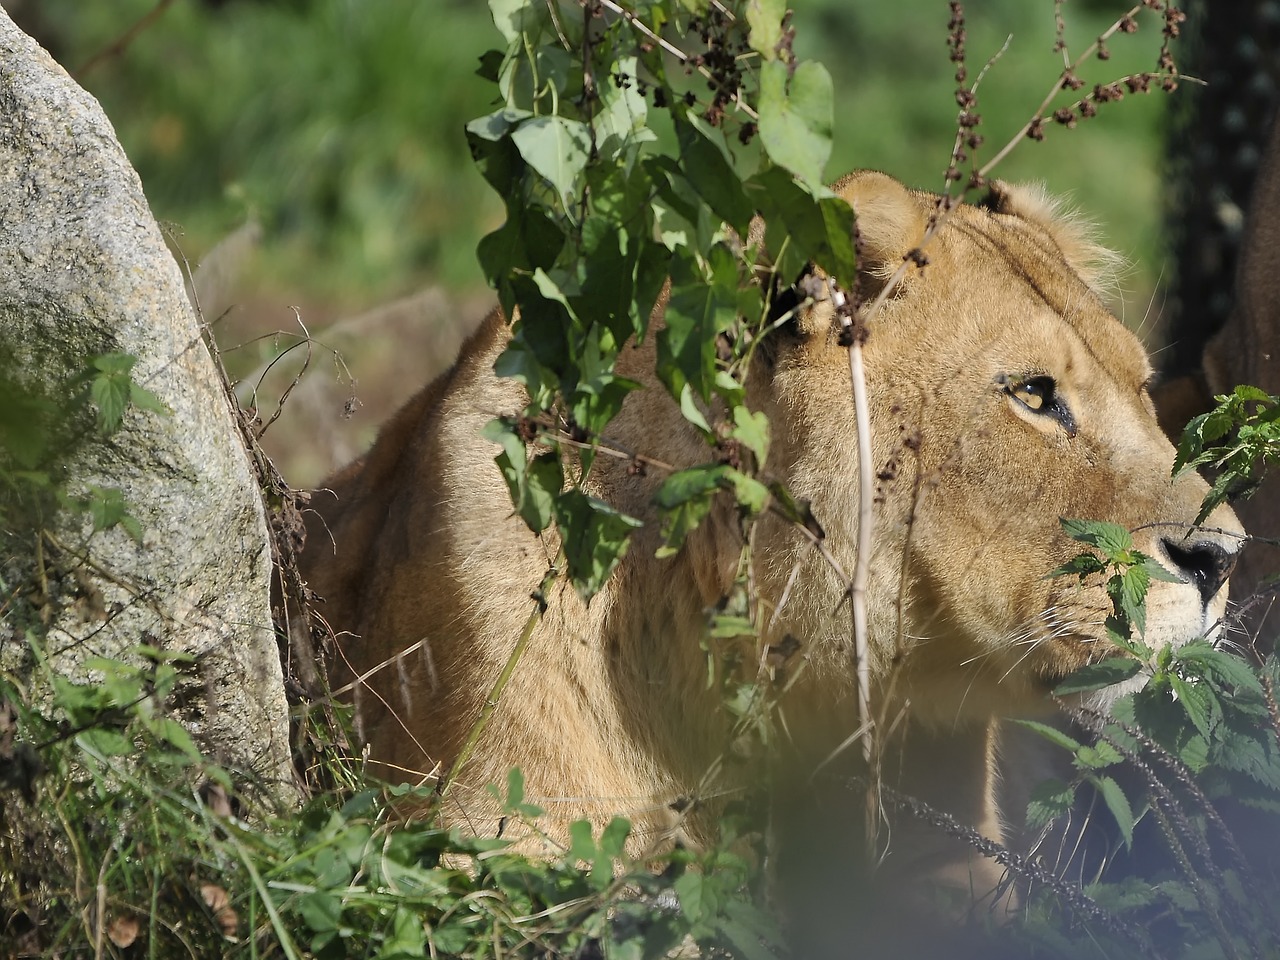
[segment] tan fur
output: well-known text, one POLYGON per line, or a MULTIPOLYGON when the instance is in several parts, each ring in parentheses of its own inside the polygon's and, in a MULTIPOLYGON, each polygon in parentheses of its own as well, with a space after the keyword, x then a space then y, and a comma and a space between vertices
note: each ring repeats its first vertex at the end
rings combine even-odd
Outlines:
MULTIPOLYGON (((1159 430, 1145 387, 1151 371, 1139 341, 1109 314, 1087 281, 1095 248, 1038 195, 1000 184, 986 206, 960 206, 928 247, 929 266, 913 273, 875 319, 865 351, 876 472, 882 471, 868 599, 874 699, 897 724, 882 776, 999 839, 1004 829, 994 805, 994 716, 1044 711, 1046 689, 1074 668, 1107 655, 1102 623, 1111 606, 1101 589, 1044 576, 1082 549, 1059 529, 1059 517, 1104 518, 1133 529, 1137 546, 1185 575, 1186 583, 1152 585, 1148 636, 1154 643, 1182 643, 1212 627, 1224 609, 1225 587, 1207 605, 1168 547, 1234 556, 1236 520, 1221 508, 1207 525, 1227 532, 1186 534, 1206 488, 1197 476, 1170 482, 1173 449, 1159 430), (1026 409, 1003 386, 1035 376, 1053 377, 1078 429, 1026 409)), ((553 537, 538 540, 517 519, 480 428, 494 416, 518 412, 526 401, 521 388, 491 372, 508 332, 496 313, 466 345, 456 366, 395 417, 368 456, 330 483, 338 498, 315 497, 332 538, 312 524, 307 571, 356 675, 391 660, 357 692, 360 720, 372 757, 405 779, 452 763, 533 608, 530 598, 557 550, 553 537)), ((631 816, 644 839, 678 830, 693 843, 711 838, 719 792, 762 779, 764 772, 727 762, 718 777, 703 778, 725 751, 727 723, 701 647, 708 613, 729 590, 741 545, 733 505, 722 502, 673 559, 654 559, 659 540, 650 499, 662 476, 600 456, 588 482, 590 493, 645 521, 620 569, 588 607, 563 583, 551 588, 547 611, 452 797, 448 816, 486 833, 495 830, 494 805, 482 788, 521 766, 530 799, 547 808, 552 835, 574 817, 631 816), (681 816, 672 801, 697 796, 702 803, 681 816)), ((847 357, 831 331, 829 304, 818 303, 772 337, 749 374, 748 404, 770 416, 774 443, 764 471, 813 504, 833 555, 850 571, 855 565, 859 473, 847 357)), ((857 728, 848 609, 832 569, 783 522, 767 516, 755 530, 755 579, 772 624, 766 644, 794 636, 805 668, 780 708, 789 740, 778 746, 779 768, 793 773, 780 792, 804 799, 813 768, 857 728), (776 609, 796 567, 799 575, 784 607, 776 609)), ((920 241, 936 200, 880 174, 858 174, 836 186, 857 208, 868 274, 884 276, 920 241)), ((609 435, 626 447, 682 467, 707 460, 709 450, 660 387, 631 394, 609 435)), ((910 822, 894 831, 889 860, 906 873, 930 873, 980 898, 995 884, 1000 869, 910 822)), ((621 373, 652 384, 653 337, 622 354, 621 373)), ((860 825, 863 812, 835 789, 834 821, 860 825)))

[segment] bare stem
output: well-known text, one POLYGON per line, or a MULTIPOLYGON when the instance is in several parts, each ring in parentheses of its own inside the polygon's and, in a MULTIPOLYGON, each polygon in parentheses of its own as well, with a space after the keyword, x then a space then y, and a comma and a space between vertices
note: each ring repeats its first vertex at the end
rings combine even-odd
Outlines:
POLYGON ((535 597, 535 603, 520 636, 486 699, 480 715, 469 731, 467 739, 445 777, 437 785, 437 795, 442 798, 468 762, 527 646, 535 629, 540 622, 546 607, 543 595, 556 575, 553 568, 544 580, 535 597))
POLYGON ((870 763, 872 747, 872 730, 869 683, 870 672, 866 596, 869 573, 874 515, 874 479, 872 467, 871 431, 861 339, 854 335, 848 349, 859 456, 859 523, 856 559, 850 590, 855 636, 855 650, 859 716, 864 732, 862 743, 864 759, 870 763))
POLYGON ((1027 135, 1033 124, 1043 120, 1044 113, 1062 89, 1062 80, 1076 71, 1083 62, 1094 54, 1103 43, 1119 31, 1122 23, 1135 16, 1144 8, 1144 4, 1137 4, 1129 10, 1127 14, 1119 18, 1076 58, 1066 65, 1030 119, 978 172, 980 177, 984 177, 1010 153, 1027 135))

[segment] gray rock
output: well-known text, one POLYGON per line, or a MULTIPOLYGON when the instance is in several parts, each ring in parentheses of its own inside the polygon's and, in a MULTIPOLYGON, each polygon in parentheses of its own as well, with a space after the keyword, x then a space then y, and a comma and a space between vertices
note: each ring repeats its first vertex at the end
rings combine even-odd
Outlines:
POLYGON ((86 514, 0 494, 3 590, 37 583, 38 591, 11 592, 6 622, 0 621, 0 667, 33 676, 21 612, 48 620, 43 642, 54 670, 78 680, 95 679, 84 663, 92 656, 123 658, 141 641, 197 657, 182 717, 205 750, 282 799, 292 791, 286 700, 270 609, 271 554, 262 503, 223 388, 184 290, 184 278, 166 246, 134 172, 100 106, 0 9, 0 373, 21 391, 65 404, 71 383, 98 354, 123 353, 137 357, 132 378, 158 396, 169 412, 159 414, 130 407, 118 432, 104 439, 94 425, 92 408, 83 407, 66 425, 67 452, 51 467, 69 494, 81 496, 94 487, 119 488, 142 533, 139 544, 120 525, 95 534, 86 514))

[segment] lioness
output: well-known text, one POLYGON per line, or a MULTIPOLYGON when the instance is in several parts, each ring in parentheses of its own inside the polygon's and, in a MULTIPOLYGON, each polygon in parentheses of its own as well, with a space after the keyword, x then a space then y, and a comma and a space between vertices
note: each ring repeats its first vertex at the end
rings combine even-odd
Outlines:
MULTIPOLYGON (((1059 517, 1113 520, 1180 579, 1150 588, 1147 637, 1154 644, 1181 644, 1216 627, 1241 533, 1231 510, 1220 507, 1201 531, 1190 527, 1207 487, 1197 476, 1169 479, 1174 450, 1159 429, 1147 390, 1152 371, 1139 341, 1109 314, 1092 285, 1099 249, 1035 190, 996 184, 982 203, 958 207, 928 247, 928 266, 911 272, 874 319, 864 351, 876 470, 882 473, 868 601, 873 702, 897 726, 882 778, 999 840, 1007 828, 994 804, 995 716, 1045 711, 1048 690, 1075 668, 1116 653, 1103 638, 1110 602, 1101 587, 1045 575, 1082 550, 1060 530, 1059 517)), ((496 312, 465 345, 455 365, 387 423, 370 453, 332 478, 309 533, 306 570, 355 675, 359 717, 372 757, 400 778, 452 763, 523 629, 557 543, 533 536, 516 515, 481 429, 495 415, 517 413, 528 401, 520 386, 492 372, 509 330, 496 312)), ((550 589, 546 611, 451 800, 449 816, 486 832, 496 829, 494 804, 480 788, 521 767, 529 799, 549 809, 551 829, 571 818, 628 815, 642 838, 678 830, 691 843, 715 833, 715 794, 763 774, 728 764, 719 783, 703 779, 725 750, 728 720, 707 674, 706 617, 730 588, 742 545, 734 506, 725 500, 671 559, 655 559, 656 523, 645 523, 619 569, 588 606, 563 582, 550 589)), ((836 341, 830 300, 806 304, 759 349, 747 382, 748 404, 770 417, 774 442, 763 470, 811 502, 831 552, 847 570, 855 566, 859 469, 846 351, 836 341)), ((788 740, 779 749, 795 799, 807 794, 814 769, 836 751, 824 774, 859 755, 838 749, 858 726, 849 620, 842 580, 784 521, 766 516, 755 531, 756 587, 771 612, 767 645, 795 638, 804 668, 780 707, 788 740)), ((874 292, 920 241, 938 200, 876 172, 846 176, 835 188, 857 210, 864 290, 874 292)), ((706 460, 706 445, 661 387, 631 393, 609 434, 624 446, 681 467, 706 460)), ((905 823, 890 837, 888 862, 907 872, 928 872, 981 899, 1000 879, 998 866, 905 823)), ((634 517, 653 520, 652 495, 662 477, 601 456, 587 481, 591 493, 634 517)), ((653 337, 623 354, 621 374, 653 385, 653 337)), ((851 794, 835 792, 831 816, 813 826, 862 821, 851 794)))

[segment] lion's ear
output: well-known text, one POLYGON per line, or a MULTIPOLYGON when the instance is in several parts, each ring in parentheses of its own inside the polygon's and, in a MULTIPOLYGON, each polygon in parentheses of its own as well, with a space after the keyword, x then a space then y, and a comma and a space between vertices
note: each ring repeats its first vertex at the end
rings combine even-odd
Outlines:
MULTIPOLYGON (((925 232, 930 211, 918 196, 893 177, 874 171, 856 171, 840 179, 830 188, 854 208, 858 233, 859 260, 858 267, 860 296, 865 299, 875 295, 903 262, 908 252, 920 244, 925 232)), ((830 330, 833 309, 822 283, 804 290, 817 301, 796 315, 796 329, 803 334, 808 335, 830 330)), ((781 293, 775 302, 775 311, 794 310, 802 298, 793 288, 781 293)), ((763 238, 763 225, 752 223, 752 239, 763 238)))
POLYGON ((854 207, 862 260, 858 271, 874 281, 882 281, 899 268, 908 252, 920 244, 926 231, 929 213, 916 195, 904 185, 888 175, 874 171, 859 171, 846 176, 833 185, 833 190, 854 207))
MULTIPOLYGON (((908 251, 919 245, 926 229, 928 214, 917 197, 904 185, 888 175, 875 171, 856 171, 841 178, 830 188, 853 207, 856 213, 861 261, 857 269, 869 279, 868 287, 875 289, 901 265, 908 251)), ((757 250, 757 265, 766 271, 773 266, 772 256, 765 246, 766 225, 762 217, 756 216, 751 222, 744 246, 757 250)))
POLYGON ((991 181, 989 192, 981 202, 982 206, 996 213, 1017 216, 1042 228, 1056 244, 1065 260, 1090 287, 1099 292, 1107 292, 1114 286, 1116 275, 1123 264, 1123 258, 1097 241, 1094 225, 1067 207, 1061 199, 1050 196, 1042 184, 1010 184, 1003 181, 991 181))

